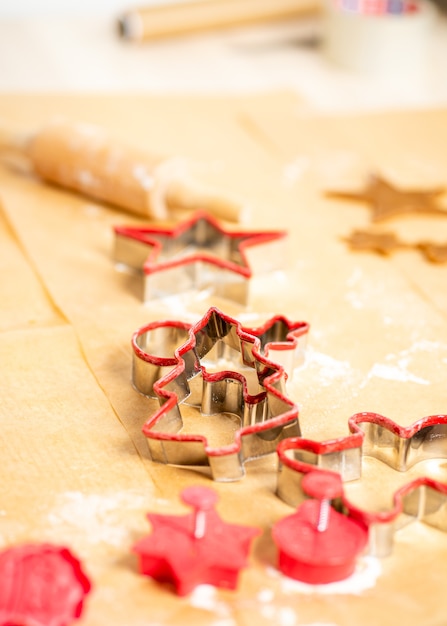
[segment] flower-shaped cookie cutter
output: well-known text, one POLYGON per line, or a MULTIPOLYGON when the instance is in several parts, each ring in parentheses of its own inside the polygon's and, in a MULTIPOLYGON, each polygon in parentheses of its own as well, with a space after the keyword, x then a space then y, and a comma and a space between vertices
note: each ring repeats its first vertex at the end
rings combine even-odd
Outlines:
POLYGON ((236 480, 244 476, 244 462, 275 452, 278 442, 287 437, 300 436, 298 406, 285 395, 286 371, 282 365, 270 359, 272 355, 281 357, 291 365, 302 359, 303 347, 309 328, 306 322, 290 322, 284 317, 276 316, 257 329, 245 329, 238 321, 213 307, 194 325, 176 321, 155 322, 135 331, 132 341, 134 355, 133 364, 133 381, 136 388, 145 395, 158 397, 161 406, 143 426, 152 461, 185 466, 210 466, 214 480, 222 481, 236 480), (198 408, 203 416, 227 413, 238 416, 242 426, 236 430, 232 444, 215 447, 210 446, 204 435, 182 433, 183 421, 181 407, 184 403, 198 408))
MULTIPOLYGON (((447 415, 434 415, 422 418, 410 426, 404 427, 398 425, 390 419, 375 413, 364 412, 353 415, 349 420, 350 435, 336 439, 319 442, 297 437, 280 442, 277 449, 281 468, 278 476, 277 495, 291 506, 296 506, 305 498, 301 485, 302 477, 310 471, 336 472, 347 482, 361 477, 362 456, 369 456, 381 461, 398 471, 404 472, 421 461, 447 458, 447 415)), ((370 537, 369 551, 376 556, 387 556, 392 550, 394 533, 414 520, 418 520, 447 533, 447 484, 424 476, 409 482, 394 493, 392 509, 375 512, 362 509, 349 501, 345 494, 334 503, 337 508, 368 526, 370 537)))

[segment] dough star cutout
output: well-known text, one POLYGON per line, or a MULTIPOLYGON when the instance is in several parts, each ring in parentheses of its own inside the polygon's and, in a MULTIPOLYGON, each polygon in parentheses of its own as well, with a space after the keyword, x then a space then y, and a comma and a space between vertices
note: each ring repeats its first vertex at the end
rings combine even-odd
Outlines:
POLYGON ((398 249, 417 250, 424 256, 427 261, 436 264, 442 264, 447 262, 447 244, 437 243, 425 241, 411 243, 400 240, 393 232, 378 232, 363 230, 354 230, 348 237, 342 238, 353 251, 360 251, 375 252, 384 256, 388 256, 398 249))
POLYGON ((371 206, 371 222, 379 222, 399 216, 410 214, 425 214, 447 216, 447 210, 437 205, 437 198, 445 193, 445 189, 441 188, 420 191, 400 189, 391 184, 384 178, 378 175, 371 175, 365 187, 361 190, 352 192, 331 190, 326 191, 326 195, 335 198, 364 202, 371 206))
POLYGON ((423 241, 425 242, 419 242, 416 246, 428 260, 434 263, 439 263, 439 264, 447 262, 447 244, 439 244, 423 241))
POLYGON ((349 245, 351 249, 358 251, 373 251, 385 256, 386 256, 398 249, 407 247, 407 245, 403 242, 392 232, 376 232, 360 230, 355 230, 347 237, 343 239, 349 245))
POLYGON ((178 224, 174 228, 151 227, 115 227, 115 260, 118 266, 138 273, 144 279, 143 294, 144 302, 160 297, 164 297, 181 293, 191 289, 197 290, 212 289, 214 294, 230 299, 242 304, 246 304, 248 293, 247 281, 252 277, 254 271, 248 259, 248 249, 262 244, 262 252, 256 256, 257 270, 263 272, 278 269, 282 264, 283 240, 286 236, 286 231, 226 231, 218 221, 205 212, 199 211, 189 219, 178 224), (274 244, 275 250, 267 249, 267 244, 274 244))

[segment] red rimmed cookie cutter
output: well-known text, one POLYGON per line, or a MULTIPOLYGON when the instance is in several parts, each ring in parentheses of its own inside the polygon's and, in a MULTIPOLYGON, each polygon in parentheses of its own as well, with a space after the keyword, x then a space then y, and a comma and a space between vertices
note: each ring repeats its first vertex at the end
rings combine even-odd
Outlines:
POLYGON ((257 274, 278 269, 283 266, 285 231, 226 231, 215 218, 201 210, 190 218, 172 228, 152 227, 115 227, 115 249, 114 256, 117 266, 137 273, 143 280, 143 301, 148 302, 153 299, 177 295, 181 285, 181 292, 211 290, 213 294, 246 305, 248 298, 248 280, 253 276, 255 264, 257 274), (262 251, 257 254, 254 248, 262 245, 262 251))
MULTIPOLYGON (((304 499, 301 483, 303 476, 312 471, 336 472, 346 481, 361 478, 362 456, 371 456, 385 463, 394 469, 403 472, 422 460, 447 458, 447 415, 433 415, 424 418, 405 428, 378 413, 357 413, 349 419, 350 436, 319 442, 297 437, 280 442, 278 446, 278 454, 280 462, 277 491, 278 496, 293 507, 304 499)), ((356 507, 344 494, 333 503, 337 508, 368 527, 370 537, 369 552, 377 556, 385 556, 391 553, 395 531, 416 519, 447 533, 447 484, 425 477, 413 480, 394 492, 392 509, 386 511, 372 512, 356 507)))
POLYGON ((209 465, 215 480, 225 481, 236 480, 244 476, 244 462, 275 452, 277 444, 285 437, 300 436, 297 405, 285 396, 286 372, 281 365, 270 360, 267 356, 290 352, 289 359, 299 358, 302 352, 302 343, 310 328, 306 322, 292 323, 282 317, 274 317, 259 328, 248 331, 236 320, 213 307, 195 325, 189 326, 180 322, 158 322, 145 326, 134 334, 132 343, 134 352, 133 379, 136 388, 146 395, 158 397, 161 407, 144 425, 142 432, 146 435, 151 457, 154 461, 178 465, 198 466, 209 465), (236 415, 241 421, 241 427, 235 431, 233 443, 211 448, 205 436, 198 434, 182 434, 183 421, 180 407, 184 403, 200 409, 202 415, 225 413, 236 415), (185 338, 187 332, 188 339, 170 354, 176 339, 185 338), (158 355, 153 353, 157 346, 158 355))
POLYGON ((91 589, 91 583, 83 571, 80 561, 72 554, 68 548, 44 543, 46 544, 26 544, 10 547, 0 553, 0 626, 68 626, 81 617, 85 598, 91 589))
POLYGON ((224 522, 214 508, 218 495, 214 490, 194 485, 183 490, 181 494, 182 500, 193 508, 193 512, 182 516, 166 515, 151 513, 147 516, 152 526, 152 533, 135 544, 132 550, 139 555, 140 572, 144 575, 149 576, 160 582, 167 582, 173 584, 177 594, 182 596, 191 592, 197 585, 206 584, 228 589, 236 589, 240 570, 246 566, 251 543, 260 532, 258 528, 224 522))

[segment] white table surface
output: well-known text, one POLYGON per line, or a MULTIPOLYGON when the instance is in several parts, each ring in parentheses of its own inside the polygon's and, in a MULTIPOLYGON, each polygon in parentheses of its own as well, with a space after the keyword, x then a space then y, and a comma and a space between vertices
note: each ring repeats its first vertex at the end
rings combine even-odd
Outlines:
POLYGON ((129 4, 121 1, 90 0, 88 13, 84 3, 64 2, 49 4, 19 0, 12 4, 6 0, 0 0, 0 92, 46 91, 219 92, 249 92, 280 88, 293 89, 306 98, 314 109, 328 112, 447 106, 447 19, 440 16, 430 40, 429 63, 422 79, 399 82, 352 72, 333 65, 324 58, 319 48, 306 46, 302 42, 320 35, 321 21, 316 17, 270 25, 234 29, 160 40, 143 44, 135 44, 119 39, 116 28, 116 19, 129 4))

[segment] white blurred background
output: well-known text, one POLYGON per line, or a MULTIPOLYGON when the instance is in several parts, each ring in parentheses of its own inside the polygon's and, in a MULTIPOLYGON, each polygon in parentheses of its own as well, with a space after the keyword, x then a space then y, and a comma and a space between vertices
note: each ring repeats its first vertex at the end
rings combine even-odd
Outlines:
MULTIPOLYGON (((198 34, 163 38, 143 43, 126 42, 118 36, 117 20, 125 10, 134 7, 134 3, 121 0, 0 0, 0 92, 23 91, 240 92, 267 90, 277 88, 295 90, 308 101, 312 108, 327 112, 375 110, 395 108, 438 107, 447 105, 447 22, 443 15, 437 17, 429 38, 426 67, 422 76, 399 80, 400 76, 389 77, 352 70, 329 61, 321 52, 322 17, 318 15, 262 25, 205 32, 198 34)), ((168 3, 174 0, 145 0, 144 5, 168 3)))
MULTIPOLYGON (((30 17, 66 15, 70 16, 89 15, 109 15, 123 11, 134 5, 134 3, 121 0, 13 0, 0 0, 0 16, 5 17, 19 17, 23 16, 30 17)), ((145 6, 161 4, 167 4, 178 0, 148 0, 144 2, 145 6)))

